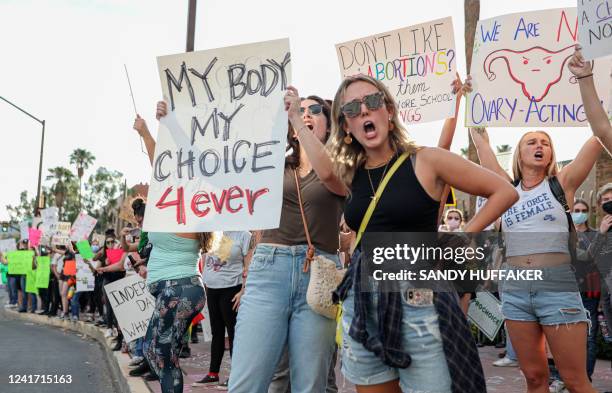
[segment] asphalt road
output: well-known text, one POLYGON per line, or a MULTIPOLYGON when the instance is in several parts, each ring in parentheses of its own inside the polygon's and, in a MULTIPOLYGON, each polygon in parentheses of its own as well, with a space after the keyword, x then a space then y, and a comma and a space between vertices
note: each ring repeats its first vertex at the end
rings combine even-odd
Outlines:
MULTIPOLYGON (((94 340, 85 338, 74 332, 18 320, 6 318, 3 307, 0 311, 0 389, 1 393, 76 392, 98 392, 111 393, 116 391, 115 385, 108 368, 101 346, 94 340), (32 383, 37 375, 49 375, 53 383, 63 375, 66 381, 70 375, 72 383, 60 383, 42 384, 40 376, 38 384, 23 383, 10 383, 11 379, 15 382, 19 379, 16 375, 32 375, 32 383)), ((3 286, 0 290, 0 308, 6 303, 6 291, 3 286)))

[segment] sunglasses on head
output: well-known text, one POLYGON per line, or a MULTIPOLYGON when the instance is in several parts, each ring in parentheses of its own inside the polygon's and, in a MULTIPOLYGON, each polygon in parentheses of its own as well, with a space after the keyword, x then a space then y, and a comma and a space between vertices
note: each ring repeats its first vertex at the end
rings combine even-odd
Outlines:
POLYGON ((300 114, 304 114, 307 108, 311 115, 319 115, 323 112, 322 111, 323 106, 320 104, 312 104, 305 108, 304 107, 300 107, 300 114))
POLYGON ((384 95, 381 91, 376 93, 370 94, 365 96, 360 100, 354 100, 342 105, 341 110, 343 114, 350 118, 358 116, 361 112, 361 104, 364 103, 369 110, 375 110, 379 109, 383 106, 384 102, 384 95))

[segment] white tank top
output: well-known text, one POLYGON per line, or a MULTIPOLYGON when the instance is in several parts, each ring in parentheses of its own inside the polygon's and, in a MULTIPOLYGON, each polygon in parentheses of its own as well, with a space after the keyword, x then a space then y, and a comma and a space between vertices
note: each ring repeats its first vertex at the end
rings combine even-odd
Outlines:
POLYGON ((520 199, 502 215, 502 229, 506 243, 506 257, 552 252, 569 254, 568 246, 569 234, 567 217, 563 207, 557 200, 551 190, 547 177, 542 183, 532 190, 524 191, 519 183, 516 187, 520 199))

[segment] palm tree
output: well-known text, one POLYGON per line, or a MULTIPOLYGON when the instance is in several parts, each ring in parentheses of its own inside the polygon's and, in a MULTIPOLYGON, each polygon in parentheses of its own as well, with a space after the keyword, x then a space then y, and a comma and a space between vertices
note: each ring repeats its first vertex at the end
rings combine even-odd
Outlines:
POLYGON ((497 146, 496 147, 497 153, 499 154, 503 153, 507 153, 511 152, 512 148, 510 145, 499 145, 497 146))
POLYGON ((84 149, 76 148, 70 156, 70 164, 75 164, 77 168, 77 173, 79 180, 79 209, 81 209, 81 193, 82 179, 85 170, 89 168, 93 163, 95 159, 94 155, 88 151, 84 149))
POLYGON ((59 217, 62 218, 62 207, 67 196, 68 190, 68 184, 75 180, 73 173, 69 169, 62 167, 49 168, 50 175, 46 176, 46 180, 53 180, 55 181, 50 190, 55 196, 55 203, 58 208, 59 212, 59 217))
MULTIPOLYGON (((464 11, 465 27, 464 31, 466 63, 467 74, 470 74, 474 41, 477 23, 479 19, 480 7, 480 0, 464 0, 464 11)), ((468 150, 468 160, 478 163, 478 159, 476 149, 470 136, 468 136, 469 143, 468 150)), ((475 210, 476 200, 476 196, 470 196, 469 211, 466 211, 466 214, 469 218, 475 210)))

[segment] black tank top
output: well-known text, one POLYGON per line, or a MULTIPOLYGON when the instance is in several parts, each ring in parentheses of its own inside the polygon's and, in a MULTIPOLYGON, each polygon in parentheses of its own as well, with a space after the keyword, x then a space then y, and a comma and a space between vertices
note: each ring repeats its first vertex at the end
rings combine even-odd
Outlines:
MULTIPOLYGON (((422 187, 415 174, 411 159, 407 158, 399 167, 388 183, 382 195, 366 228, 366 232, 437 232, 437 222, 438 210, 440 202, 432 199, 422 187)), ((357 232, 374 193, 365 167, 361 167, 356 172, 352 184, 351 193, 347 200, 344 213, 345 219, 350 228, 357 232)), ((369 169, 374 191, 381 181, 385 167, 369 169)), ((397 156, 389 162, 389 169, 396 160, 397 156)))

